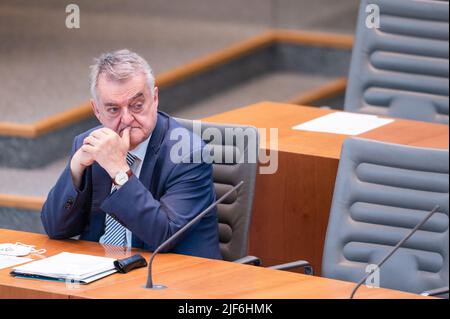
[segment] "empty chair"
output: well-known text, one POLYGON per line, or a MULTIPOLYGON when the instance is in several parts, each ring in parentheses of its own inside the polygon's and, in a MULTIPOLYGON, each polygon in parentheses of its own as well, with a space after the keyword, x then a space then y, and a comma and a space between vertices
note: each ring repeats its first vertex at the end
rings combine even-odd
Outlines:
MULTIPOLYGON (((448 257, 449 241, 449 150, 442 150, 411 147, 357 138, 349 138, 344 142, 333 197, 325 243, 322 265, 322 275, 325 277, 357 282, 370 271, 368 266, 378 264, 396 244, 400 242, 437 204, 441 207, 381 268, 379 274, 379 285, 383 287, 417 293, 444 287, 448 290, 449 261, 448 257)), ((299 260, 293 263, 271 267, 277 269, 286 269, 309 264, 299 260)))
POLYGON ((449 1, 421 0, 362 0, 360 8, 355 41, 345 102, 345 111, 367 113, 449 124, 449 1), (380 29, 375 28, 372 17, 375 13, 373 5, 377 5, 380 10, 380 29))
POLYGON ((230 198, 226 199, 223 203, 218 205, 219 231, 220 247, 223 258, 228 261, 234 261, 259 265, 260 261, 257 257, 247 256, 249 231, 251 220, 259 147, 259 134, 257 128, 250 126, 241 126, 210 123, 181 119, 176 119, 178 123, 200 136, 207 144, 208 153, 211 157, 213 165, 213 176, 217 199, 240 182, 245 181, 242 187, 230 198))

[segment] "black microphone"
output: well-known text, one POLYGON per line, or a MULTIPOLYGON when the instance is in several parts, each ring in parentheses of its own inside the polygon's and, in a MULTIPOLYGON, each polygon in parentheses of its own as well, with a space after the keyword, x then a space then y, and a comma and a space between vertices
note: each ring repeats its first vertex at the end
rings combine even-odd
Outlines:
POLYGON ((439 205, 436 205, 431 212, 429 212, 421 222, 409 233, 385 256, 381 262, 376 265, 376 266, 370 273, 360 280, 353 290, 351 294, 350 299, 353 299, 357 291, 362 284, 378 269, 401 247, 417 230, 425 224, 428 220, 440 207, 439 205))
POLYGON ((242 181, 227 192, 220 198, 212 204, 188 223, 164 242, 155 250, 150 258, 148 269, 148 273, 147 282, 145 288, 152 289, 163 289, 168 287, 162 285, 154 285, 152 279, 152 264, 153 260, 157 253, 172 243, 183 234, 188 230, 209 212, 215 207, 223 201, 232 193, 241 187, 245 183, 242 181))

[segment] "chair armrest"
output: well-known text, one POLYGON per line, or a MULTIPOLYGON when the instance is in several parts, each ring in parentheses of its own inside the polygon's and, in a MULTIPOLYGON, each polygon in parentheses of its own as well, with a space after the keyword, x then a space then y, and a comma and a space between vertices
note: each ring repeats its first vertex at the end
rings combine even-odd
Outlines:
POLYGON ((256 266, 261 266, 262 262, 261 262, 260 258, 253 256, 247 256, 243 257, 232 262, 234 262, 242 264, 248 264, 256 266))
POLYGON ((426 291, 420 294, 423 296, 435 296, 442 295, 447 293, 448 295, 449 291, 449 287, 447 286, 448 287, 443 287, 431 290, 426 291))
POLYGON ((270 269, 281 270, 287 270, 297 268, 304 268, 305 274, 310 275, 314 275, 314 270, 310 263, 306 261, 300 260, 292 262, 278 265, 268 267, 266 267, 270 269))

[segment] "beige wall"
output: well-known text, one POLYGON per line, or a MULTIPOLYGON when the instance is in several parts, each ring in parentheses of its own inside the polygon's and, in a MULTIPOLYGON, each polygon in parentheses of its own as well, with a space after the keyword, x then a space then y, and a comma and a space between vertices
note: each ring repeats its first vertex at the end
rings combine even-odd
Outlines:
MULTIPOLYGON (((312 29, 349 33, 353 33, 359 0, 126 0, 74 0, 69 2, 79 4, 81 10, 109 12, 118 12, 132 16, 136 15, 159 16, 186 19, 196 19, 247 24, 256 24, 268 27, 312 29)), ((15 6, 21 6, 25 9, 30 6, 35 7, 59 9, 64 10, 64 7, 68 2, 57 0, 41 0, 37 1, 23 0, 2 0, 2 4, 9 3, 15 6)))
POLYGON ((279 28, 290 28, 317 29, 332 32, 338 32, 353 33, 356 25, 356 20, 358 12, 359 0, 274 0, 276 4, 274 7, 274 20, 273 25, 279 28))

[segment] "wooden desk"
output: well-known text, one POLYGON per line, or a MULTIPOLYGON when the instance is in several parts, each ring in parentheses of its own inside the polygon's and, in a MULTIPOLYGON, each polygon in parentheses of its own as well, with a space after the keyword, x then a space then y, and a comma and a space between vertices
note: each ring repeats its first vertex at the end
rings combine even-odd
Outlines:
MULTIPOLYGON (((81 253, 119 258, 122 258, 133 255, 131 252, 117 253, 109 253, 102 245, 84 241, 68 240, 63 241, 51 240, 47 236, 39 234, 0 229, 0 243, 11 243, 20 242, 26 244, 35 245, 37 249, 45 248, 47 251, 45 255, 47 257, 63 252, 81 253)), ((0 269, 0 298, 36 298, 65 299, 69 298, 71 290, 66 287, 65 283, 24 279, 17 279, 9 275, 11 268, 0 269)), ((100 280, 87 285, 80 285, 80 291, 93 288, 115 284, 125 279, 124 277, 118 276, 109 276, 100 280)), ((34 259, 40 259, 35 256, 30 256, 34 259)))
MULTIPOLYGON (((292 130, 293 126, 336 111, 302 106, 264 102, 203 119, 210 122, 251 125, 261 128, 278 128, 279 132, 278 150, 279 154, 278 171, 272 175, 257 175, 253 214, 249 244, 249 254, 261 257, 265 265, 272 265, 302 259, 310 261, 319 275, 320 273, 323 248, 342 143, 349 136, 343 135, 292 130)), ((398 119, 387 125, 361 135, 360 137, 400 144, 415 146, 448 149, 449 143, 449 126, 436 124, 398 119)))
MULTIPOLYGON (((137 269, 127 274, 114 274, 87 285, 81 285, 77 288, 69 289, 65 283, 15 278, 9 275, 11 268, 0 270, 0 298, 165 298, 178 299, 237 298, 241 299, 314 298, 348 298, 355 284, 300 274, 220 261, 174 254, 161 254, 154 259, 154 283, 164 283, 169 288, 162 290, 150 290, 142 288, 146 282, 147 272, 146 268, 137 269)), ((0 243, 17 241, 47 249, 47 257, 64 251, 70 252, 112 257, 105 250, 105 246, 92 242, 72 240, 57 241, 49 239, 44 235, 0 229, 0 243)), ((358 291, 357 298, 425 298, 419 295, 384 289, 370 289, 364 286, 358 291)), ((149 253, 140 252, 148 261, 149 253)), ((130 252, 119 255, 131 255, 130 252)), ((139 252, 135 249, 132 253, 139 252)))

